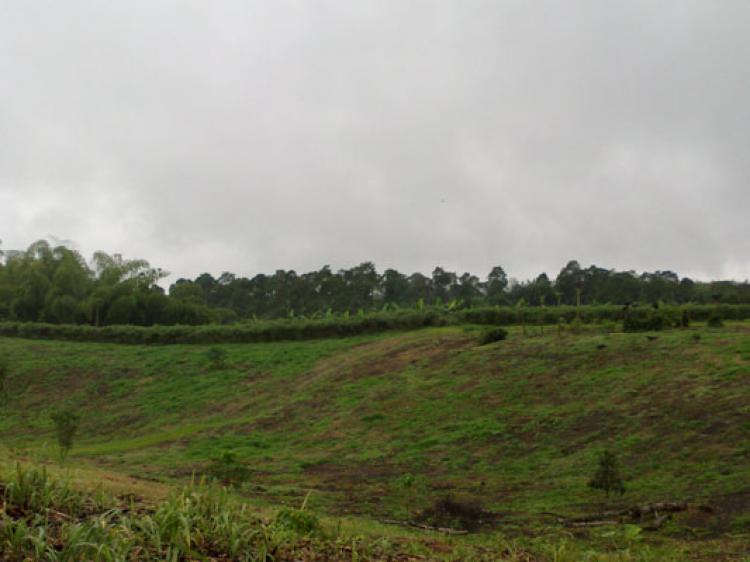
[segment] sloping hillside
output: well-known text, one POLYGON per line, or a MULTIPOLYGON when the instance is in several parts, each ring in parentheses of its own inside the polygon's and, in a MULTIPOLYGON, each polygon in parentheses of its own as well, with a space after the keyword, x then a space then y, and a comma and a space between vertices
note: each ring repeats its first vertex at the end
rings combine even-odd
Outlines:
POLYGON ((546 511, 573 513, 599 508, 604 496, 585 485, 595 469, 597 454, 606 447, 618 454, 626 480, 627 494, 613 503, 686 500, 708 503, 718 508, 713 515, 682 521, 717 533, 745 528, 750 514, 750 325, 736 324, 720 329, 697 328, 654 335, 590 332, 579 335, 513 331, 506 341, 478 347, 476 328, 456 327, 344 339, 220 346, 228 352, 225 366, 214 368, 206 357, 207 345, 141 346, 0 339, 0 353, 8 353, 12 370, 8 385, 10 400, 0 421, 1 440, 36 455, 56 452, 50 413, 66 405, 83 416, 71 457, 73 463, 95 463, 110 470, 158 480, 183 480, 203 470, 225 451, 231 451, 252 470, 245 493, 274 503, 298 500, 314 488, 313 502, 330 512, 396 516, 403 508, 403 494, 396 483, 405 473, 421 477, 417 505, 448 493, 480 499, 486 507, 522 521, 546 511))

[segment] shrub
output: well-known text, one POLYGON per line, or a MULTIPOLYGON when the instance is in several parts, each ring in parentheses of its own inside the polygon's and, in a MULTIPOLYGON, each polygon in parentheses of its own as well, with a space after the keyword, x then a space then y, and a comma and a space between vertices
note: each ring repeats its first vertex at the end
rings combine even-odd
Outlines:
POLYGON ((658 331, 668 327, 669 324, 664 313, 657 309, 650 308, 648 309, 631 309, 627 311, 623 320, 623 331, 628 332, 651 331, 658 331))
POLYGON ((724 325, 722 316, 717 312, 719 311, 715 311, 708 317, 707 324, 709 327, 716 328, 722 327, 724 325))
POLYGON ((504 340, 508 337, 508 332, 503 328, 491 328, 493 329, 486 330, 481 333, 479 337, 479 345, 486 345, 495 342, 504 340))
POLYGON ((452 528, 473 531, 479 528, 483 522, 485 512, 477 501, 459 500, 449 495, 435 501, 431 506, 421 512, 418 519, 422 522, 432 526, 452 528))
POLYGON ((226 363, 226 359, 228 354, 226 350, 222 348, 216 347, 210 347, 206 352, 206 357, 212 369, 220 369, 225 367, 226 363))
POLYGON ((207 472, 210 476, 226 485, 238 486, 250 479, 250 469, 244 464, 237 460, 235 454, 230 451, 225 451, 219 458, 212 463, 207 472))
POLYGON ((583 322, 577 317, 570 321, 569 325, 569 329, 571 333, 576 334, 581 334, 583 330, 583 322))
POLYGON ((69 452, 73 445, 74 438, 78 428, 80 417, 69 409, 60 411, 51 415, 51 417, 55 425, 56 433, 60 450, 60 456, 61 460, 65 460, 69 452))

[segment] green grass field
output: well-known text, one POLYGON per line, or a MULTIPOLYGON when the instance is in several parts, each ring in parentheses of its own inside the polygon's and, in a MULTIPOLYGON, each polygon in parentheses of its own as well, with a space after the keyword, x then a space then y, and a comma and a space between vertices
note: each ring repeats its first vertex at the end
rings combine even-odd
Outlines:
MULTIPOLYGON (((405 499, 397 481, 409 473, 420 485, 412 506, 417 509, 446 494, 479 501, 499 517, 481 536, 526 537, 557 532, 545 511, 573 515, 647 502, 682 501, 710 505, 714 512, 681 514, 659 531, 648 535, 647 542, 676 541, 712 559, 743 560, 750 529, 750 324, 730 323, 723 328, 696 327, 653 334, 607 332, 604 326, 586 326, 583 334, 559 333, 552 327, 529 327, 526 337, 515 327, 506 341, 477 346, 478 327, 461 326, 348 338, 289 342, 220 345, 228 353, 225 367, 212 368, 203 345, 148 346, 0 339, 0 352, 10 358, 9 399, 0 418, 0 437, 16 457, 46 460, 57 454, 50 412, 72 406, 83 418, 68 464, 175 485, 205 472, 212 461, 228 450, 251 469, 251 477, 238 493, 256 505, 300 504, 310 489, 313 509, 334 518, 357 516, 357 521, 405 517, 405 499), (608 500, 586 485, 604 448, 617 452, 627 490, 624 496, 608 500)), ((601 531, 594 530, 578 533, 584 542, 601 531)))

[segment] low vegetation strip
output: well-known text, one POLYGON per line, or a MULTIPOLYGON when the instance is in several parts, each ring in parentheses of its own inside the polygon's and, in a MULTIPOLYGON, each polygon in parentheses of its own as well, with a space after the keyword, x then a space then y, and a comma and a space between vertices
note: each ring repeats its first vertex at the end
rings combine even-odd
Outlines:
POLYGON ((213 482, 199 481, 175 490, 165 500, 151 501, 131 493, 116 495, 99 485, 96 492, 86 492, 75 487, 66 479, 51 476, 45 467, 27 466, 17 464, 0 476, 0 561, 30 560, 52 562, 70 561, 107 562, 195 561, 282 562, 346 561, 377 562, 458 561, 477 562, 577 562, 584 559, 605 562, 674 562, 685 560, 686 550, 674 541, 656 548, 640 544, 640 537, 629 527, 608 532, 606 544, 594 546, 559 536, 549 536, 523 541, 507 540, 499 535, 463 542, 435 533, 400 535, 385 531, 374 533, 372 528, 349 524, 344 528, 340 519, 335 526, 320 518, 303 504, 300 508, 287 507, 262 515, 234 495, 231 490, 213 482))
MULTIPOLYGON (((170 495, 167 500, 154 505, 145 504, 132 497, 110 497, 104 493, 90 494, 79 492, 66 483, 49 477, 45 469, 27 468, 19 466, 0 483, 3 505, 0 511, 0 560, 90 561, 225 560, 248 561, 323 560, 352 560, 352 543, 334 540, 323 532, 316 516, 297 509, 282 509, 274 520, 263 520, 230 495, 226 488, 204 483, 192 484, 170 495)), ((383 549, 364 544, 359 548, 372 559, 385 559, 383 549)))
POLYGON ((136 344, 192 344, 269 342, 343 337, 392 331, 405 331, 428 327, 468 324, 493 325, 547 325, 579 323, 621 322, 629 318, 644 318, 643 326, 658 329, 686 324, 692 321, 708 321, 713 318, 729 320, 750 320, 750 305, 700 305, 662 306, 657 309, 649 306, 627 307, 609 305, 591 306, 524 307, 482 307, 450 311, 442 308, 364 314, 352 316, 338 316, 322 319, 302 319, 267 320, 229 325, 175 326, 153 326, 147 327, 127 325, 96 327, 89 325, 55 324, 32 322, 0 322, 0 337, 136 344), (654 317, 658 319, 657 326, 653 322, 654 317))
POLYGON ((444 315, 431 311, 399 314, 370 315, 361 317, 312 320, 272 320, 232 325, 180 326, 158 326, 146 327, 125 325, 98 327, 83 325, 60 325, 40 323, 0 323, 0 336, 39 339, 137 344, 195 344, 218 343, 250 343, 316 339, 351 336, 392 330, 405 331, 424 327, 445 325, 449 322, 444 315))

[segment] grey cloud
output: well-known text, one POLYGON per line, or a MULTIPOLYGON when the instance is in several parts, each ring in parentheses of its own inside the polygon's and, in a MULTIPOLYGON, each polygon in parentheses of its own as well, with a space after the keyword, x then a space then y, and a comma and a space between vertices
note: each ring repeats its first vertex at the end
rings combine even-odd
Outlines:
POLYGON ((342 268, 371 258, 381 267, 428 271, 436 265, 483 274, 498 263, 522 279, 544 270, 552 274, 570 258, 609 267, 646 269, 667 268, 702 278, 750 277, 748 249, 750 80, 750 5, 743 1, 528 2, 264 1, 50 2, 18 0, 0 5, 0 235, 6 247, 21 247, 48 233, 76 241, 87 255, 99 248, 144 257, 180 276, 228 270, 246 274, 283 268, 307 270, 326 264, 342 268))

